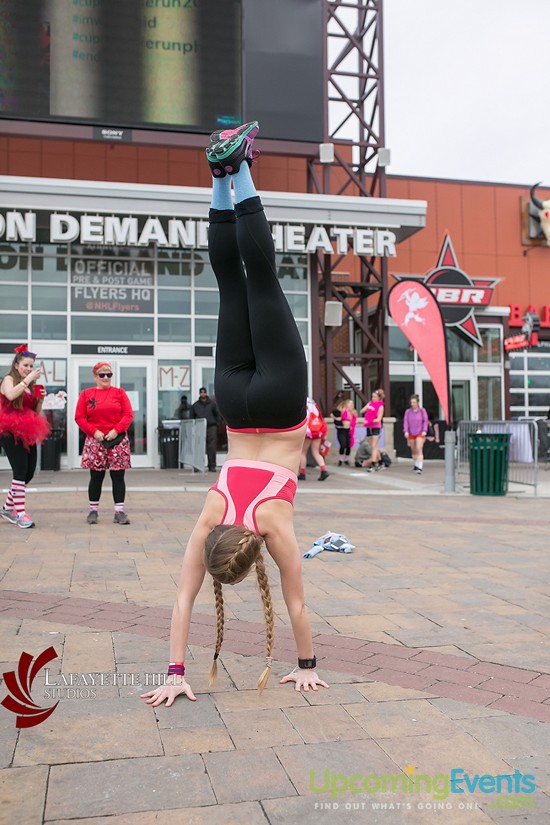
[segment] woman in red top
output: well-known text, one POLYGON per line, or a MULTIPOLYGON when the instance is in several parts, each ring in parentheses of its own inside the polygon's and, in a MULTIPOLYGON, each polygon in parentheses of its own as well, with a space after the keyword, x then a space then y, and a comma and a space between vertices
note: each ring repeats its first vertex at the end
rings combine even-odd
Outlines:
POLYGON ((124 389, 111 386, 113 370, 109 362, 99 362, 93 369, 95 387, 83 390, 79 397, 75 413, 75 420, 80 429, 86 434, 81 461, 81 467, 90 470, 88 524, 97 524, 99 504, 104 477, 108 468, 110 472, 114 504, 114 522, 122 525, 131 523, 124 511, 125 493, 125 470, 131 467, 129 439, 126 432, 133 419, 133 410, 129 399, 124 389))
POLYGON ((211 677, 215 678, 224 632, 224 603, 222 585, 235 585, 255 570, 264 609, 266 628, 266 665, 257 684, 262 691, 271 668, 275 618, 262 549, 264 543, 280 574, 281 586, 297 648, 298 664, 281 682, 294 682, 296 691, 328 686, 317 677, 311 630, 305 606, 301 556, 293 525, 293 502, 302 447, 306 430, 307 370, 302 340, 278 279, 273 238, 248 167, 256 155, 251 143, 259 128, 256 121, 235 129, 214 133, 206 152, 213 178, 213 193, 209 218, 208 249, 220 296, 216 354, 215 393, 219 409, 228 426, 229 452, 217 482, 210 491, 186 547, 172 618, 168 682, 143 696, 150 704, 171 706, 178 693, 196 699, 186 679, 184 661, 193 607, 207 571, 213 577, 217 623, 217 633, 211 677))
POLYGON ((48 422, 40 414, 45 393, 44 387, 35 384, 42 370, 34 368, 36 355, 28 350, 27 345, 23 345, 17 348, 9 373, 4 377, 0 386, 0 446, 4 449, 13 472, 13 477, 5 505, 0 512, 0 517, 21 528, 29 528, 34 526, 34 522, 25 511, 26 487, 33 477, 37 462, 37 443, 41 443, 46 437, 50 430, 48 422))

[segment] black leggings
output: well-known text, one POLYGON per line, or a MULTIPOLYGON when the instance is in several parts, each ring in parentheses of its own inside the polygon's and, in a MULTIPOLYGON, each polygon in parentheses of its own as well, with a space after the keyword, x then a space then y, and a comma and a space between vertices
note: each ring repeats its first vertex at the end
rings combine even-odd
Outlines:
MULTIPOLYGON (((126 490, 125 479, 125 470, 110 470, 110 475, 112 482, 112 492, 115 505, 116 504, 124 503, 126 490)), ((102 486, 105 475, 105 471, 100 471, 90 470, 90 479, 88 491, 90 502, 99 502, 101 496, 102 486)))
POLYGON ((0 446, 4 449, 12 470, 14 479, 18 481, 24 481, 26 485, 31 481, 34 476, 37 463, 37 446, 33 445, 27 450, 20 441, 16 441, 12 435, 5 435, 0 440, 0 446))
POLYGON ((340 455, 344 455, 349 456, 351 448, 350 446, 351 438, 351 432, 350 428, 337 428, 336 431, 339 444, 339 449, 340 455))
POLYGON ((209 256, 219 286, 220 300, 216 355, 215 392, 217 405, 230 428, 264 427, 285 429, 301 423, 305 418, 307 391, 307 370, 303 345, 293 316, 277 277, 273 239, 259 197, 252 197, 236 205, 236 210, 209 210, 209 256))

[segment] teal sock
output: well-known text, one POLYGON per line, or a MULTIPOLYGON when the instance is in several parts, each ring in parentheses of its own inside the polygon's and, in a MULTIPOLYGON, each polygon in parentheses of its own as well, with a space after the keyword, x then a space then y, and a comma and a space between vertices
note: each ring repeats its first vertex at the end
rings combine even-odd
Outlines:
POLYGON ((211 208, 218 210, 230 210, 234 208, 233 205, 231 191, 231 178, 227 176, 220 178, 213 177, 213 184, 211 208))
POLYGON ((250 169, 247 162, 243 161, 240 166, 239 171, 231 176, 235 193, 235 199, 237 203, 239 203, 249 198, 257 196, 258 194, 252 178, 250 169))

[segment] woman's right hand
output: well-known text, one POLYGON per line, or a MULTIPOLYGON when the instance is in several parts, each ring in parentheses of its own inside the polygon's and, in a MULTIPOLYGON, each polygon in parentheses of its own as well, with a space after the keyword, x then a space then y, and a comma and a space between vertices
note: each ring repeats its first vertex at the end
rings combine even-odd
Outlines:
POLYGON ((104 440, 104 435, 101 431, 97 430, 96 430, 93 437, 96 441, 100 441, 100 442, 104 440))
POLYGON ((156 707, 166 701, 166 707, 170 707, 173 703, 176 697, 181 694, 185 694, 190 701, 197 701, 189 684, 184 679, 176 684, 167 683, 158 687, 154 690, 144 694, 139 697, 146 699, 146 702, 154 707, 156 707))
POLYGON ((42 372, 41 368, 34 368, 26 377, 24 383, 28 385, 39 378, 42 372))

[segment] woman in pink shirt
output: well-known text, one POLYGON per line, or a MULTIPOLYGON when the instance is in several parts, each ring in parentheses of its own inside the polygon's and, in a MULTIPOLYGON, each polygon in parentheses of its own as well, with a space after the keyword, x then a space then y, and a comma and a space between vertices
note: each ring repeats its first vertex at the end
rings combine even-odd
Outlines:
POLYGON ((381 456, 377 446, 381 435, 382 425, 382 421, 384 414, 384 399, 385 395, 383 389, 377 389, 372 394, 371 401, 361 409, 361 413, 365 415, 364 423, 366 430, 366 436, 371 448, 371 458, 364 463, 370 473, 379 468, 381 461, 381 456))
POLYGON ((347 433, 347 439, 345 447, 339 456, 340 460, 339 463, 349 464, 350 449, 355 446, 355 432, 358 416, 352 399, 347 399, 343 404, 340 420, 345 434, 347 433))
POLYGON ((426 410, 420 406, 420 400, 418 394, 413 394, 410 398, 410 407, 406 410, 404 418, 404 433, 410 447, 414 464, 413 471, 421 475, 423 468, 423 447, 426 440, 429 425, 428 416, 426 410))

